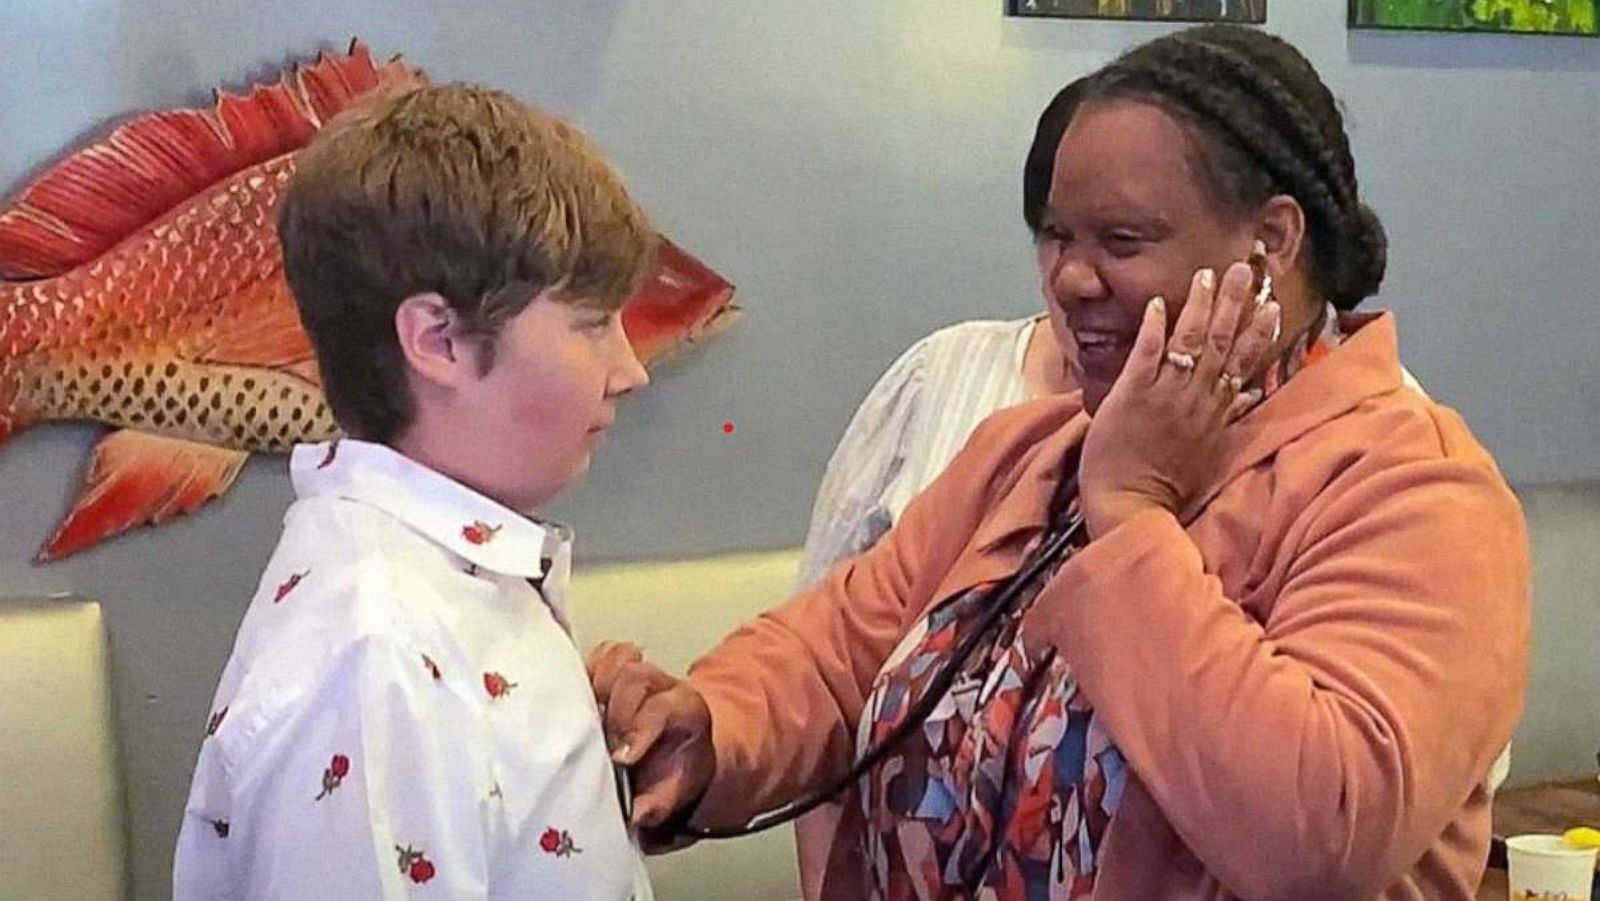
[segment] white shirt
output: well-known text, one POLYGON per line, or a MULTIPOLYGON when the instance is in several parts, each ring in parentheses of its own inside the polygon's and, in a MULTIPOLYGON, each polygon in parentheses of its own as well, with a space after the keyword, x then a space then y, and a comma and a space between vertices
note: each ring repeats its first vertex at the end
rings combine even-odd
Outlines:
POLYGON ((906 351, 881 377, 861 403, 829 461, 814 506, 799 578, 801 587, 815 582, 839 561, 867 550, 896 522, 907 504, 943 471, 982 420, 995 411, 1027 401, 1032 395, 1023 375, 1023 364, 1033 331, 1041 316, 1009 321, 969 321, 950 326, 926 336, 906 351))
POLYGON ((286 514, 283 535, 245 617, 218 689, 195 772, 175 859, 175 899, 579 899, 648 901, 651 896, 642 861, 627 832, 596 707, 581 658, 564 625, 563 594, 571 560, 570 532, 532 521, 387 448, 346 439, 336 444, 297 448, 291 464, 297 499, 286 514))

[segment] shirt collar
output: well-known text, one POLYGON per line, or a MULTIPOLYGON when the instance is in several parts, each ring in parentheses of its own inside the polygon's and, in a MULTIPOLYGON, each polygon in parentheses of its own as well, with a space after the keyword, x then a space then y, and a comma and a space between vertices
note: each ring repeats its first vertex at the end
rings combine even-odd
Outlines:
POLYGON ((332 496, 348 499, 384 510, 476 567, 508 575, 538 580, 545 578, 555 560, 572 541, 571 531, 564 526, 529 518, 384 445, 344 438, 332 442, 295 447, 291 462, 292 479, 298 497, 332 496))

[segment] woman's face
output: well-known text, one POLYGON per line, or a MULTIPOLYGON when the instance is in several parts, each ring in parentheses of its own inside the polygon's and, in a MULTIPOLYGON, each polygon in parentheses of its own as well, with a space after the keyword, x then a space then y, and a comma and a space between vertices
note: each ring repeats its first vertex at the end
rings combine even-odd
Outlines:
POLYGON ((1117 100, 1086 105, 1073 117, 1057 150, 1049 198, 1038 240, 1038 259, 1053 326, 1091 414, 1097 409, 1126 363, 1148 301, 1159 295, 1167 302, 1169 326, 1177 321, 1195 271, 1208 266, 1221 273, 1230 263, 1247 258, 1257 233, 1251 218, 1226 214, 1213 203, 1191 169, 1192 136, 1178 121, 1156 106, 1133 100, 1117 100))

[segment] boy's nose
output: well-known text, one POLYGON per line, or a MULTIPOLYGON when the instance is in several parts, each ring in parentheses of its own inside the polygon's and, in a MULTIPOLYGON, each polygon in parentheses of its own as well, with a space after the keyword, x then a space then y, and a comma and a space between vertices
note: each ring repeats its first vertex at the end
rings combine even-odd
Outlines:
POLYGON ((613 395, 622 395, 642 388, 649 384, 649 375, 632 348, 624 338, 617 356, 617 364, 614 369, 611 381, 613 395))

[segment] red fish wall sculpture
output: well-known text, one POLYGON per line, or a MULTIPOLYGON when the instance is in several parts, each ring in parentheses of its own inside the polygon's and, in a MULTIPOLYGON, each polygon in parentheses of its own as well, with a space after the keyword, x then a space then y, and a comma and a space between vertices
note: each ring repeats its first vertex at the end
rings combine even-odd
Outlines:
MULTIPOLYGON (((41 560, 59 559, 127 530, 189 512, 227 490, 251 453, 282 453, 297 443, 330 439, 338 430, 321 395, 315 361, 287 288, 274 226, 276 201, 292 174, 295 155, 326 121, 379 84, 422 77, 398 58, 380 66, 358 40, 343 54, 327 54, 241 96, 219 91, 213 109, 160 112, 135 118, 48 169, 0 212, 0 442, 32 424, 55 420, 94 420, 114 429, 96 446, 74 507, 38 555, 41 560)), ((653 275, 623 309, 623 324, 642 361, 652 363, 685 342, 710 336, 736 319, 731 283, 665 239, 653 275)))

